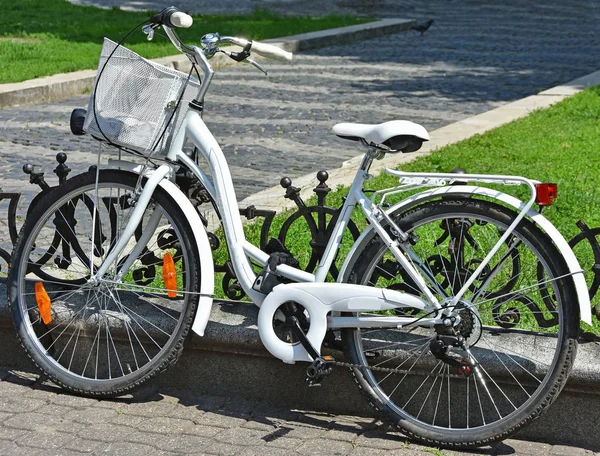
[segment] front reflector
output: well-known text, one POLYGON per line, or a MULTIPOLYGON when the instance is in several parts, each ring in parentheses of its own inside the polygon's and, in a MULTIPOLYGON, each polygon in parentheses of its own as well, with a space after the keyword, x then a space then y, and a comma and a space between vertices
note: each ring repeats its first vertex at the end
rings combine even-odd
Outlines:
POLYGON ((46 291, 42 282, 36 282, 34 286, 36 300, 40 316, 44 324, 48 324, 52 322, 51 309, 51 301, 46 291))
POLYGON ((166 253, 163 258, 163 266, 162 275, 163 281, 167 290, 167 296, 170 298, 175 298, 177 295, 176 291, 177 289, 177 278, 174 261, 170 253, 166 253))
POLYGON ((549 183, 541 183, 535 185, 536 189, 536 203, 541 206, 548 206, 552 205, 554 201, 557 197, 557 184, 549 183))

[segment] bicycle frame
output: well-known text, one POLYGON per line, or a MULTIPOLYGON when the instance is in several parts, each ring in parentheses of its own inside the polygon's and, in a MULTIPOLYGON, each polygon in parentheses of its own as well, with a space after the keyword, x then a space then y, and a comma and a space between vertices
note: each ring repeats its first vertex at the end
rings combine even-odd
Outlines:
MULTIPOLYGON (((348 295, 342 304, 332 298, 325 298, 319 304, 304 302, 315 328, 306 335, 318 350, 327 328, 385 326, 394 327, 412 324, 414 317, 396 317, 374 318, 327 316, 332 311, 367 311, 406 307, 418 308, 436 314, 431 318, 419 319, 420 326, 432 326, 441 322, 441 304, 430 290, 425 267, 418 272, 411 262, 410 250, 401 246, 403 233, 390 218, 391 211, 382 211, 362 190, 363 185, 370 176, 368 171, 373 159, 368 151, 358 170, 315 275, 283 264, 277 267, 277 273, 297 283, 291 285, 276 287, 277 293, 271 293, 268 308, 259 311, 259 330, 264 343, 271 353, 287 362, 312 360, 301 346, 282 343, 267 326, 278 306, 302 289, 302 282, 309 285, 313 293, 330 296, 348 295), (368 232, 377 232, 396 259, 419 287, 425 299, 418 299, 413 295, 387 290, 383 298, 379 290, 369 287, 349 289, 352 285, 323 283, 340 247, 345 229, 356 206, 361 209, 369 223, 368 232), (361 297, 363 307, 359 309, 351 297, 352 293, 364 293, 364 289, 372 289, 361 297), (395 231, 397 239, 391 237, 380 221, 391 224, 395 231)), ((146 209, 152 194, 161 181, 173 179, 175 165, 184 166, 202 183, 217 204, 235 273, 243 289, 256 305, 261 307, 267 296, 251 288, 256 278, 250 259, 264 266, 270 256, 246 240, 244 233, 232 180, 225 157, 218 143, 197 111, 190 109, 166 157, 168 163, 153 171, 141 192, 134 211, 120 241, 100 267, 92 280, 99 280, 130 240, 146 209), (186 138, 190 139, 207 162, 212 180, 182 149, 186 138)), ((590 320, 589 301, 580 267, 560 235, 538 212, 531 210, 535 199, 535 182, 524 178, 507 176, 461 175, 459 180, 528 185, 532 196, 526 204, 499 192, 480 187, 467 187, 466 191, 500 199, 519 210, 519 214, 492 250, 452 302, 459 300, 468 287, 490 260, 494 253, 526 215, 531 218, 549 233, 567 260, 569 268, 574 277, 581 308, 581 316, 584 321, 590 320)), ((399 176, 405 187, 417 188, 424 185, 445 185, 458 176, 449 174, 423 173, 402 173, 388 171, 399 176)), ((210 314, 210 307, 206 301, 199 311, 193 326, 195 332, 202 335, 210 314)), ((463 186, 437 189, 444 192, 465 191, 463 186)), ((425 193, 424 201, 437 193, 429 191, 407 199, 413 201, 425 193)), ((340 278, 349 265, 344 264, 340 278)), ((354 245, 361 245, 364 235, 354 245)), ((131 262, 127 260, 123 264, 126 268, 131 262)))
MULTIPOLYGON (((151 173, 140 194, 134 210, 120 240, 91 279, 92 283, 100 281, 110 265, 114 264, 142 219, 155 188, 166 180, 174 180, 174 168, 184 166, 202 183, 217 205, 235 274, 242 288, 259 308, 259 331, 264 344, 271 353, 287 362, 312 359, 301 346, 292 347, 280 341, 273 331, 270 323, 281 302, 298 300, 309 313, 311 324, 307 337, 318 351, 327 328, 384 326, 398 327, 414 323, 414 317, 396 317, 374 318, 329 316, 330 312, 348 312, 375 311, 404 307, 418 308, 432 314, 432 318, 419 318, 419 326, 433 326, 442 322, 444 306, 455 306, 519 223, 526 216, 542 227, 552 238, 567 261, 567 265, 576 285, 582 320, 591 322, 589 299, 581 268, 563 238, 542 215, 532 209, 536 196, 535 182, 521 177, 508 176, 460 175, 461 181, 528 185, 532 195, 526 204, 500 192, 487 193, 485 188, 468 186, 467 194, 477 194, 501 200, 517 209, 518 215, 461 289, 449 302, 440 303, 431 288, 436 289, 435 279, 428 277, 427 269, 412 252, 406 241, 407 237, 392 220, 389 211, 384 211, 363 193, 363 184, 370 178, 369 169, 376 154, 372 148, 366 153, 354 179, 315 275, 286 265, 277 266, 277 274, 292 280, 293 284, 279 285, 268 296, 252 288, 257 277, 250 261, 266 265, 270 256, 248 242, 245 238, 234 188, 226 159, 218 143, 202 119, 200 111, 192 107, 188 111, 180 128, 172 142, 166 157, 166 162, 151 173), (402 292, 355 285, 324 283, 341 244, 352 213, 358 205, 369 223, 368 232, 376 232, 401 266, 418 287, 424 299, 402 292), (207 163, 212 180, 182 149, 186 139, 190 139, 207 163), (319 297, 315 300, 301 301, 308 292, 319 297), (393 238, 381 222, 392 227, 393 238), (360 293, 360 299, 352 299, 353 293, 360 293)), ((402 185, 389 191, 446 185, 458 177, 454 175, 430 173, 401 173, 387 170, 399 177, 402 185)), ((165 28, 172 42, 203 70, 205 76, 199 91, 199 100, 203 99, 212 78, 212 69, 202 50, 194 47, 184 47, 172 30, 165 28)), ((210 305, 206 305, 207 296, 203 293, 204 305, 199 308, 193 327, 194 331, 202 336, 210 315, 210 305)), ((137 246, 124 262, 118 277, 123 276, 139 249, 137 246)), ((200 219, 187 211, 191 226, 198 225, 200 219)), ((365 238, 364 234, 356 243, 353 252, 365 238)), ((433 199, 437 193, 422 192, 433 199)), ((202 280, 206 279, 205 270, 202 266, 202 280)), ((343 273, 348 267, 347 261, 342 268, 343 273)))

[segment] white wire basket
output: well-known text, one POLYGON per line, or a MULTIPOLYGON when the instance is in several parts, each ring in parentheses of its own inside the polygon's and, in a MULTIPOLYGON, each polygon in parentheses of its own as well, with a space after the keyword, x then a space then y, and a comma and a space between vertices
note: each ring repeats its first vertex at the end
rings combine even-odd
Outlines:
POLYGON ((117 47, 117 43, 105 38, 99 63, 94 90, 91 96, 83 129, 100 140, 107 140, 114 144, 130 149, 145 155, 166 153, 172 137, 178 130, 184 118, 190 101, 197 95, 200 85, 198 80, 178 71, 145 59, 134 52, 122 46, 117 47), (176 112, 177 103, 183 92, 182 97, 176 112))

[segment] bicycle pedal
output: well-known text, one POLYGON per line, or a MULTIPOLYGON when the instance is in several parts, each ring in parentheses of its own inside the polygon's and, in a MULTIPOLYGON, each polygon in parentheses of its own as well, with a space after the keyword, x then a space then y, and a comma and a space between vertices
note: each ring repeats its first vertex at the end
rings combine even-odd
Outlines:
POLYGON ((307 369, 306 374, 306 382, 309 387, 317 386, 321 386, 321 382, 328 376, 332 373, 333 368, 334 358, 328 355, 316 358, 307 369))

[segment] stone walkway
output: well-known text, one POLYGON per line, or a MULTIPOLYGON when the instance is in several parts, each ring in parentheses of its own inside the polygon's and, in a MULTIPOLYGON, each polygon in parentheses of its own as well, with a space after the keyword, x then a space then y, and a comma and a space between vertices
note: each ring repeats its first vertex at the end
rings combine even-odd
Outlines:
MULTIPOLYGON (((339 121, 379 122, 402 117, 421 123, 431 130, 597 70, 600 45, 600 6, 596 1, 556 2, 507 0, 482 2, 449 0, 416 1, 371 0, 361 1, 259 1, 222 0, 203 12, 244 12, 261 5, 292 13, 355 12, 372 15, 422 19, 435 18, 435 25, 422 37, 413 32, 299 54, 292 66, 268 62, 269 79, 245 65, 220 71, 207 100, 206 120, 228 156, 240 198, 277 183, 282 175, 299 176, 318 169, 331 169, 361 152, 328 132, 339 121)), ((148 387, 133 400, 102 402, 65 395, 53 387, 40 383, 36 377, 0 368, 0 454, 80 454, 84 453, 135 454, 213 453, 220 454, 337 454, 368 455, 391 454, 481 454, 442 452, 410 443, 397 434, 383 436, 381 425, 372 419, 277 409, 273 404, 245 403, 233 398, 208 397, 188 391, 148 387)), ((49 182, 54 182, 55 153, 66 150, 74 174, 96 163, 98 146, 91 138, 71 136, 67 127, 70 109, 87 105, 87 96, 54 102, 0 110, 0 186, 6 191, 25 191, 28 199, 35 193, 20 170, 24 162, 43 164, 49 182)), ((482 454, 594 454, 584 449, 510 440, 482 454)), ((159 2, 135 1, 137 7, 159 9, 159 2)), ((200 2, 176 2, 184 10, 200 2)), ((131 7, 134 2, 118 2, 131 7)))
MULTIPOLYGON (((400 2, 407 7, 394 6, 396 2, 373 1, 373 15, 408 16, 423 20, 432 16, 437 21, 424 36, 411 32, 340 46, 335 46, 297 56, 293 65, 265 62, 271 74, 267 78, 250 66, 238 65, 219 72, 207 98, 205 119, 222 145, 231 165, 239 200, 258 190, 277 184, 282 175, 298 176, 321 169, 333 168, 361 152, 355 145, 333 137, 329 131, 335 123, 343 121, 378 122, 399 118, 414 120, 431 130, 597 70, 597 51, 600 47, 600 6, 592 1, 546 3, 540 0, 524 3, 513 0, 485 3, 433 0, 420 7, 421 1, 400 2)), ((71 108, 86 106, 88 97, 82 96, 54 103, 16 107, 0 111, 0 173, 3 190, 24 189, 20 165, 28 160, 40 163, 50 170, 56 165, 52 158, 58 151, 67 151, 72 168, 78 173, 96 162, 97 145, 92 139, 71 136, 67 127, 71 108)), ((287 1, 260 3, 276 9, 285 4, 286 11, 312 13, 329 11, 352 2, 319 2, 324 10, 311 8, 316 2, 287 1)), ((228 7, 227 0, 212 5, 228 7)), ((136 5, 146 6, 145 1, 137 1, 136 5)), ((192 4, 179 3, 185 9, 192 4)))
POLYGON ((440 450, 411 443, 398 433, 390 432, 377 419, 354 416, 332 415, 326 413, 278 408, 273 404, 241 401, 235 398, 208 396, 193 392, 193 387, 185 391, 146 387, 131 398, 101 401, 64 394, 54 386, 41 381, 33 374, 0 368, 0 454, 33 456, 102 454, 137 455, 213 454, 250 456, 309 455, 342 455, 359 456, 478 455, 594 455, 591 451, 578 448, 522 441, 511 439, 487 448, 466 452, 440 450))

